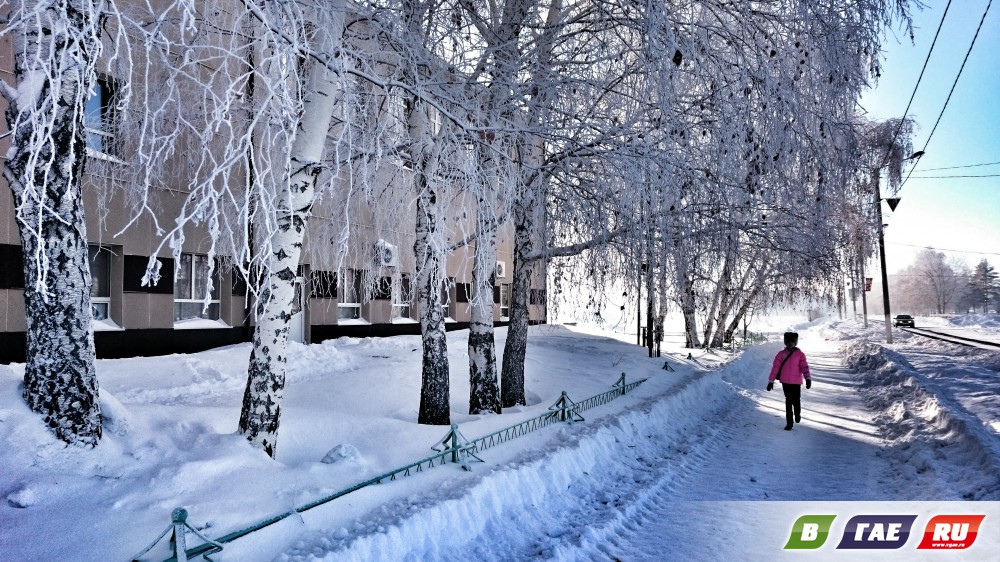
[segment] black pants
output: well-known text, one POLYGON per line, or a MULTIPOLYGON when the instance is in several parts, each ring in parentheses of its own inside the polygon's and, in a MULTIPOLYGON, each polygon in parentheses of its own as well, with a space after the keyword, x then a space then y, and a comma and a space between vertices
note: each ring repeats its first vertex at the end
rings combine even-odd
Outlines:
POLYGON ((782 383, 782 388, 785 398, 785 402, 786 418, 787 424, 792 425, 794 421, 794 416, 801 416, 801 389, 802 385, 798 384, 788 384, 782 383))

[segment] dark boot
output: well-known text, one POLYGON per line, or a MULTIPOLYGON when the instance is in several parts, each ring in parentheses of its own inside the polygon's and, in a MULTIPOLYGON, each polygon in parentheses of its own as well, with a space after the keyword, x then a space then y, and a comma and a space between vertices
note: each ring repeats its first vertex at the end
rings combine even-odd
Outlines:
POLYGON ((793 428, 793 424, 792 422, 788 422, 784 428, 784 430, 789 431, 793 428))

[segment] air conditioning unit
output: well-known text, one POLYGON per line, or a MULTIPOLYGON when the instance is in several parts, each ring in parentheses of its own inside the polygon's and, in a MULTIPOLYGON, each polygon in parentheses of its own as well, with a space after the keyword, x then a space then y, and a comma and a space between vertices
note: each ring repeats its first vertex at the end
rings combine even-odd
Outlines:
POLYGON ((376 267, 395 267, 399 265, 399 255, 397 247, 384 241, 380 240, 375 245, 374 249, 375 263, 376 267))
POLYGON ((497 278, 502 278, 506 277, 506 261, 496 261, 496 267, 495 274, 497 278))

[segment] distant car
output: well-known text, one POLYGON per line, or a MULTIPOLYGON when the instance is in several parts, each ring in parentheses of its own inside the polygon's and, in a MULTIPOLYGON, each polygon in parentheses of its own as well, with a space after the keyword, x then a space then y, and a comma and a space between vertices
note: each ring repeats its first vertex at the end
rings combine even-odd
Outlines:
POLYGON ((896 327, 915 327, 915 320, 911 315, 901 314, 895 317, 893 324, 896 327))

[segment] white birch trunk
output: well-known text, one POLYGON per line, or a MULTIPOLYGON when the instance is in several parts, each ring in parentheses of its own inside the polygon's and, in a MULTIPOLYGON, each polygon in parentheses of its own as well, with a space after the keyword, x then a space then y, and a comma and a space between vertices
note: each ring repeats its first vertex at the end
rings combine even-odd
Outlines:
MULTIPOLYGON (((482 188, 477 200, 476 238, 472 277, 470 330, 468 342, 470 389, 469 414, 501 413, 500 393, 497 374, 493 315, 494 311, 492 293, 495 282, 495 271, 497 252, 497 229, 496 188, 488 177, 481 182, 482 188)), ((480 147, 478 151, 481 169, 490 169, 488 149, 480 147)))
MULTIPOLYGON (((24 259, 27 359, 25 367, 23 397, 31 409, 40 414, 59 439, 71 444, 96 446, 102 434, 91 317, 90 300, 91 285, 81 183, 85 162, 84 104, 94 79, 94 64, 100 53, 98 16, 94 6, 85 0, 74 0, 42 8, 27 2, 28 8, 37 10, 36 17, 19 22, 23 29, 12 33, 16 90, 4 88, 10 105, 5 116, 14 140, 5 160, 5 175, 13 193, 24 259)), ((20 11, 16 5, 10 15, 17 19, 20 11)))
POLYGON ((732 319, 727 326, 724 335, 725 339, 731 341, 733 335, 738 328, 740 323, 744 318, 763 287, 759 282, 745 298, 743 302, 738 308, 732 319))
MULTIPOLYGON (((533 237, 537 235, 537 194, 533 185, 522 185, 520 193, 513 205, 514 235, 511 297, 508 330, 504 351, 501 375, 501 405, 505 408, 526 404, 524 381, 524 363, 526 354, 529 319, 528 303, 531 273, 531 262, 528 258, 533 248, 533 237)), ((533 158, 541 159, 540 141, 531 143, 533 158)))
MULTIPOLYGON (((468 344, 470 375, 470 414, 491 412, 498 413, 502 411, 496 359, 492 293, 495 282, 499 204, 500 179, 499 175, 495 178, 483 177, 477 203, 476 240, 472 278, 470 330, 468 344)), ((486 34, 495 53, 490 73, 495 84, 516 84, 516 62, 519 56, 519 38, 533 0, 510 0, 503 5, 498 27, 486 34)), ((494 170, 496 163, 489 147, 480 145, 476 151, 480 170, 494 170)), ((486 107, 493 111, 502 109, 499 92, 493 91, 487 97, 486 107)), ((495 13, 478 14, 473 3, 464 3, 465 8, 485 22, 494 20, 495 13)), ((499 113, 509 114, 509 109, 499 113)))
POLYGON ((736 259, 735 249, 730 243, 725 250, 723 267, 720 273, 712 299, 712 303, 707 315, 703 332, 704 337, 702 346, 707 347, 714 345, 713 332, 717 322, 720 329, 724 325, 730 302, 730 293, 733 281, 733 275, 734 263, 736 259))
MULTIPOLYGON (((672 240, 669 247, 669 252, 672 256, 674 264, 673 271, 676 298, 684 319, 685 347, 692 348, 697 347, 699 340, 696 317, 696 296, 691 268, 692 261, 685 244, 681 226, 676 223, 676 218, 671 218, 667 228, 672 240)), ((679 194, 674 194, 672 207, 679 208, 681 198, 679 194)))
MULTIPOLYGON (((276 190, 279 196, 275 228, 269 233, 266 247, 271 253, 266 258, 267 269, 256 305, 256 323, 238 431, 250 442, 274 458, 286 375, 288 337, 295 296, 294 289, 308 217, 315 199, 316 183, 327 135, 340 94, 338 73, 315 59, 308 58, 308 83, 298 130, 290 154, 288 181, 276 190)), ((344 22, 344 7, 339 5, 331 26, 317 33, 317 51, 338 62, 344 22)))
POLYGON ((722 298, 722 304, 719 310, 716 330, 711 342, 712 347, 721 347, 727 342, 732 340, 732 332, 729 328, 732 324, 729 319, 741 296, 747 300, 743 303, 747 305, 744 309, 744 313, 753 299, 748 295, 748 291, 755 295, 759 288, 747 286, 752 282, 760 284, 762 268, 752 269, 746 268, 741 275, 739 282, 735 284, 731 283, 727 286, 722 298))
POLYGON ((412 152, 415 160, 414 179, 417 196, 414 252, 417 264, 416 280, 422 342, 422 373, 418 423, 430 425, 450 425, 450 384, 445 319, 440 296, 446 244, 443 216, 441 187, 433 178, 438 156, 432 153, 430 122, 426 106, 417 97, 408 101, 407 116, 412 152))
MULTIPOLYGON (((414 251, 416 263, 415 279, 422 343, 422 371, 418 423, 430 425, 450 425, 450 372, 448 358, 445 319, 441 294, 447 244, 445 225, 444 186, 436 178, 443 144, 434 140, 428 104, 417 95, 409 95, 405 100, 408 148, 413 162, 413 179, 416 196, 416 213, 414 251)), ((419 50, 428 43, 426 21, 432 3, 404 0, 401 5, 403 22, 409 39, 419 50)), ((413 64, 403 69, 403 80, 415 85, 421 78, 417 73, 423 72, 420 64, 413 64)))
POLYGON ((695 313, 695 296, 693 284, 684 279, 685 287, 681 296, 681 311, 684 315, 684 347, 698 347, 698 319, 695 313))
POLYGON ((691 279, 691 275, 687 269, 689 262, 681 251, 681 257, 675 261, 675 282, 678 293, 677 299, 679 303, 684 320, 685 342, 685 347, 692 348, 697 347, 699 340, 697 328, 695 293, 694 285, 691 279))

